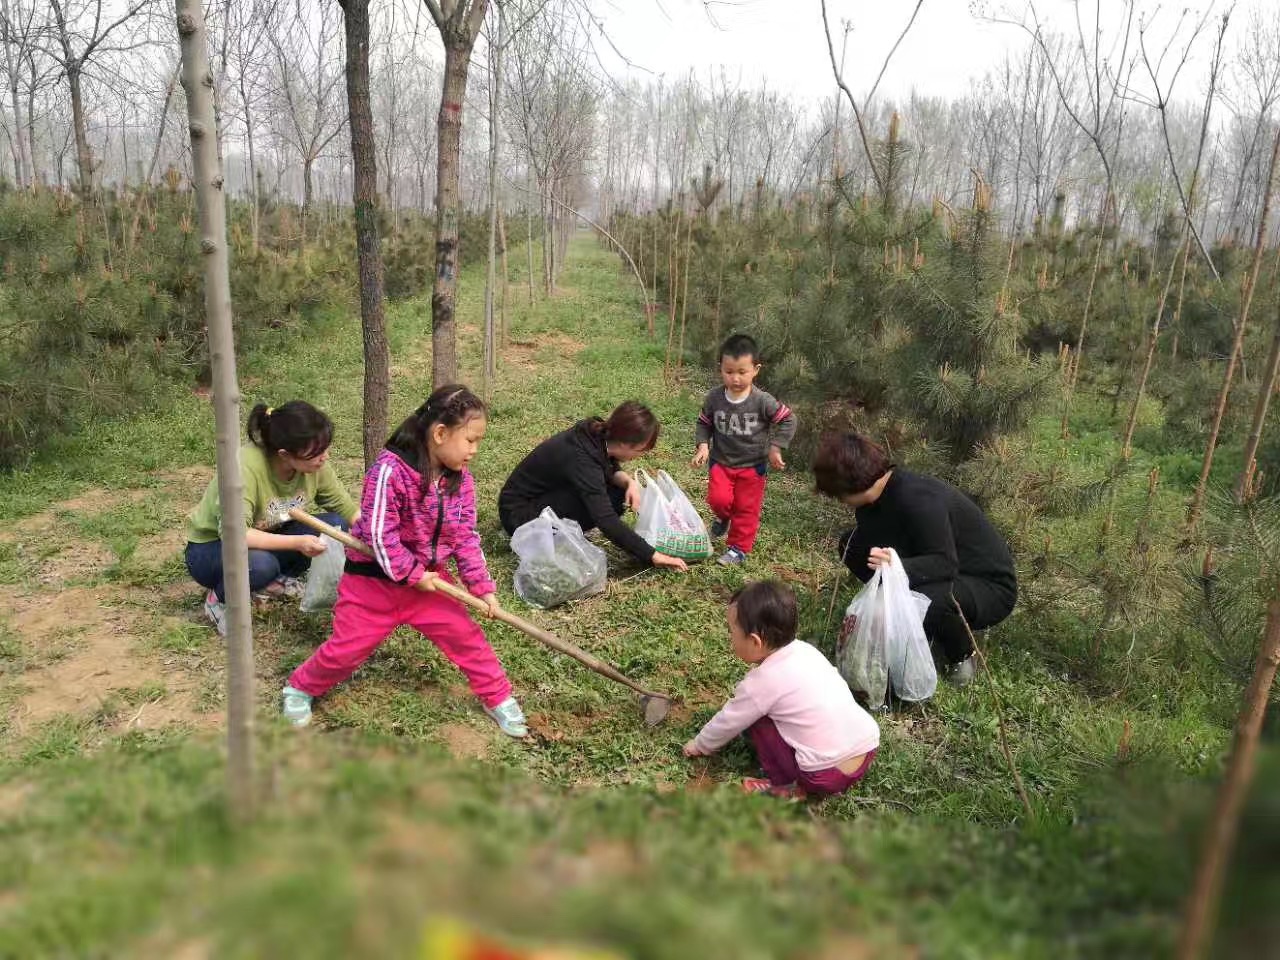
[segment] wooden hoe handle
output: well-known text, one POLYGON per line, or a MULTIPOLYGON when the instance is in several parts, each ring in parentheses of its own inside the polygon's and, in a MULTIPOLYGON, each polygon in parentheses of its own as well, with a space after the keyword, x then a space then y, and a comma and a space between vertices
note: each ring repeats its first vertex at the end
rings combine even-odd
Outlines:
MULTIPOLYGON (((648 690, 633 681, 612 665, 503 608, 499 608, 493 618, 505 623, 549 647, 575 659, 590 669, 631 689, 643 696, 664 700, 671 700, 667 695, 648 690)), ((297 507, 289 509, 290 517, 360 553, 373 556, 373 549, 352 535, 313 516, 297 507)), ((443 593, 458 602, 474 608, 488 615, 489 607, 483 601, 440 577, 422 580, 417 587, 425 591, 433 590, 443 593)))

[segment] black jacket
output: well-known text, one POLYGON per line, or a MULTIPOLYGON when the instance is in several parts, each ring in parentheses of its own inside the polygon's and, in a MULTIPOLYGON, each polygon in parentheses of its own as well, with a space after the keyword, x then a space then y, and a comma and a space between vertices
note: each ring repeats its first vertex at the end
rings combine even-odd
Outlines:
POLYGON ((856 509, 857 525, 847 545, 845 560, 850 570, 866 583, 873 573, 866 565, 871 548, 894 548, 902 561, 912 586, 953 580, 961 576, 990 581, 1016 590, 1016 576, 1013 558, 1005 541, 975 502, 961 491, 942 480, 896 468, 876 503, 856 509))
POLYGON ((651 562, 655 550, 621 520, 609 496, 610 479, 621 469, 618 462, 607 454, 605 441, 598 431, 602 421, 595 418, 580 421, 571 428, 554 435, 541 443, 521 461, 506 481, 499 495, 499 512, 503 526, 509 530, 537 514, 548 497, 572 490, 583 505, 585 516, 613 542, 643 562, 651 562))

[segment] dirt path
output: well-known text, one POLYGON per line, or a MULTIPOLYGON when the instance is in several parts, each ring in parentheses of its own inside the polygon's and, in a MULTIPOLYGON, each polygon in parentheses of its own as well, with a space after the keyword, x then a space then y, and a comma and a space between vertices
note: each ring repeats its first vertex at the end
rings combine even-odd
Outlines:
POLYGON ((10 745, 38 734, 42 727, 54 723, 96 724, 105 733, 161 728, 176 723, 199 727, 220 723, 217 697, 210 694, 207 674, 216 672, 222 656, 215 635, 197 622, 199 593, 181 578, 182 520, 193 495, 212 475, 207 468, 191 468, 153 478, 153 486, 132 490, 93 489, 16 523, 0 535, 6 561, 0 586, 0 729, 10 745))

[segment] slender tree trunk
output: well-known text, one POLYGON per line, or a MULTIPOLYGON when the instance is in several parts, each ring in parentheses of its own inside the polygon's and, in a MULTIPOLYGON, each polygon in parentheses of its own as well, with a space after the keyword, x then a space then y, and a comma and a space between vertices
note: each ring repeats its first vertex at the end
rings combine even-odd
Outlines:
POLYGON ((1104 242, 1104 227, 1107 215, 1105 203, 1095 249, 1095 253, 1080 328, 1072 361, 1072 366, 1068 373, 1066 395, 1060 432, 1062 440, 1069 436, 1069 416, 1074 392, 1078 379, 1083 347, 1099 271, 1102 250, 1104 242))
POLYGON ((533 305, 535 301, 534 270, 534 263, 533 250, 534 246, 533 233, 532 200, 535 194, 533 175, 531 169, 527 172, 528 188, 528 201, 526 205, 526 216, 527 238, 526 248, 527 258, 527 274, 529 306, 533 305))
POLYGON ((505 218, 500 207, 498 213, 498 238, 502 267, 502 282, 499 315, 499 343, 502 348, 507 347, 508 335, 509 270, 508 249, 508 237, 505 224, 505 218))
POLYGON ((1237 721, 1233 746, 1224 779, 1219 789, 1213 817, 1204 838, 1200 862, 1187 906, 1183 928, 1176 956, 1180 960, 1195 960, 1203 955, 1208 944, 1221 895, 1225 870, 1234 848, 1242 809, 1255 773, 1257 746, 1271 691, 1280 661, 1280 597, 1270 600, 1266 623, 1252 677, 1244 698, 1244 705, 1237 721))
POLYGON ((499 112, 501 99, 502 51, 505 40, 506 15, 503 0, 494 0, 497 12, 497 36, 491 52, 491 94, 489 108, 489 131, 490 141, 488 178, 489 200, 489 225, 483 350, 484 372, 482 393, 486 400, 491 399, 496 373, 497 336, 495 310, 495 299, 497 279, 498 213, 500 203, 498 174, 499 152, 499 112))
POLYGON ((315 158, 309 155, 303 157, 303 201, 301 211, 299 253, 305 248, 308 227, 313 210, 314 198, 313 167, 315 158))
POLYGON ((680 319, 680 329, 676 360, 677 371, 682 370, 683 366, 687 312, 688 300, 689 276, 691 272, 691 266, 693 245, 692 240, 692 230, 696 215, 691 215, 688 219, 686 229, 686 250, 685 263, 682 280, 682 289, 680 319))
POLYGON ((1189 511, 1187 522, 1188 533, 1194 532, 1200 519, 1221 428, 1226 411, 1235 372, 1241 356, 1252 301, 1264 251, 1277 163, 1280 158, 1280 130, 1275 138, 1264 187, 1264 194, 1252 261, 1246 280, 1233 344, 1216 404, 1214 417, 1206 447, 1201 472, 1189 511))
POLYGON ((94 162, 91 148, 88 141, 81 85, 80 66, 74 64, 67 67, 66 73, 71 95, 73 126, 79 175, 79 187, 82 197, 88 198, 92 195, 94 188, 94 162))
POLYGON ((354 219, 358 261, 364 360, 363 397, 363 448, 366 468, 373 462, 388 435, 388 413, 390 374, 390 357, 385 324, 383 270, 377 214, 378 208, 376 150, 369 86, 369 0, 339 0, 343 9, 346 40, 346 77, 352 146, 354 219))
POLYGON ((461 118, 471 51, 471 45, 461 46, 445 34, 445 74, 437 124, 438 159, 437 166, 436 268, 432 296, 432 377, 433 389, 458 380, 455 316, 459 262, 460 149, 461 118))
POLYGON ((260 220, 262 200, 261 196, 262 192, 257 162, 254 135, 254 128, 251 109, 243 95, 246 132, 245 132, 249 172, 251 211, 251 235, 252 249, 256 252, 260 245, 260 220))
POLYGON ((224 184, 219 157, 213 98, 213 79, 208 57, 207 34, 200 0, 176 0, 177 23, 182 53, 182 80, 187 99, 194 185, 204 258, 205 301, 212 372, 212 388, 217 438, 217 470, 219 495, 223 517, 222 557, 225 573, 227 612, 228 731, 229 797, 233 816, 243 821, 253 814, 253 760, 254 671, 243 486, 240 469, 239 399, 230 293, 224 184))
POLYGON ((1249 494, 1249 488, 1256 469, 1256 456, 1264 428, 1270 402, 1277 388, 1277 383, 1280 378, 1280 305, 1278 305, 1275 330, 1263 376, 1244 453, 1242 472, 1235 486, 1234 497, 1237 504, 1243 504, 1249 494))
POLYGON ((1122 447, 1122 456, 1126 461, 1132 456, 1132 440, 1136 427, 1140 406, 1153 364, 1160 333, 1163 315, 1179 259, 1179 253, 1184 262, 1189 252, 1190 235, 1189 224, 1184 229, 1184 237, 1180 249, 1176 250, 1169 266, 1169 271, 1157 305, 1150 333, 1143 365, 1138 381, 1126 426, 1122 447))

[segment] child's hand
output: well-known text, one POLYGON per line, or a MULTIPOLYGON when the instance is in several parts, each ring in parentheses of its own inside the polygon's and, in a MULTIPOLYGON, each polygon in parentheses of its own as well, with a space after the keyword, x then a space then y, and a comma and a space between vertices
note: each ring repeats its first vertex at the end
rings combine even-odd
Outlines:
POLYGON ((768 457, 770 467, 776 470, 785 470, 786 466, 780 447, 775 446, 771 446, 769 450, 768 457))
POLYGON ((323 555, 326 551, 326 546, 322 538, 318 536, 302 535, 298 537, 298 551, 308 557, 313 558, 323 555))
POLYGON ((427 592, 434 592, 436 589, 436 585, 439 578, 437 573, 430 571, 426 571, 421 580, 414 584, 415 588, 427 592))
POLYGON ((706 756, 707 754, 697 747, 695 740, 691 740, 683 746, 682 751, 685 757, 695 757, 706 756))
POLYGON ((491 619, 495 617, 501 609, 497 596, 493 593, 480 597, 481 601, 486 604, 487 608, 484 612, 487 617, 491 619))
POLYGON ((693 467, 700 467, 706 464, 709 458, 709 446, 705 443, 700 443, 697 447, 694 455, 690 462, 693 467))

